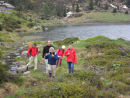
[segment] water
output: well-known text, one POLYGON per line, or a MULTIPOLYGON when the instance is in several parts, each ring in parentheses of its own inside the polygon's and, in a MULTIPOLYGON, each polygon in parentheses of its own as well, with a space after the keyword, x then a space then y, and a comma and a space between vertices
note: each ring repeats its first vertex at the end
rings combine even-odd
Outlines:
POLYGON ((130 24, 102 24, 98 25, 100 24, 92 24, 90 25, 71 26, 57 27, 56 27, 49 31, 45 32, 33 33, 28 35, 24 35, 23 39, 36 40, 44 41, 49 40, 53 40, 51 41, 58 40, 62 40, 66 38, 75 37, 77 37, 82 40, 89 38, 90 38, 101 35, 101 36, 105 36, 112 39, 122 38, 128 40, 130 40, 130 24))

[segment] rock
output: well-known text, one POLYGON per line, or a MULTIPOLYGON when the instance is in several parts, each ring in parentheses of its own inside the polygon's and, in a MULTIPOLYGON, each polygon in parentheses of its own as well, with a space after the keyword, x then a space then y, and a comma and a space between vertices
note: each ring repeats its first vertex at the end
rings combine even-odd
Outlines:
POLYGON ((17 71, 15 70, 19 67, 15 66, 12 66, 14 67, 11 67, 10 71, 17 71))
POLYGON ((2 63, 4 65, 6 65, 7 64, 5 60, 3 60, 2 63))
POLYGON ((22 66, 17 68, 16 71, 18 73, 22 73, 26 71, 27 70, 27 66, 25 65, 22 66))
POLYGON ((35 66, 31 65, 27 67, 27 70, 33 69, 34 67, 35 66))
POLYGON ((27 64, 23 61, 20 61, 16 62, 16 65, 25 65, 27 64))
POLYGON ((26 74, 24 75, 29 74, 30 74, 30 71, 27 71, 22 74, 26 74))
POLYGON ((8 73, 15 75, 17 74, 16 71, 13 71, 9 70, 8 73))
POLYGON ((24 51, 20 54, 23 55, 27 55, 28 51, 24 51))

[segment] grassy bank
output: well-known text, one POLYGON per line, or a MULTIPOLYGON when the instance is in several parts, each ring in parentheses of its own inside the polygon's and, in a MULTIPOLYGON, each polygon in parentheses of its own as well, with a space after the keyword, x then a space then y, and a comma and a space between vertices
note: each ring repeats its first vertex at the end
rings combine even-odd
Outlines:
MULTIPOLYGON (((130 85, 129 87, 130 79, 129 80, 130 72, 130 42, 122 39, 112 40, 105 37, 99 36, 97 37, 92 38, 85 40, 71 39, 67 39, 63 41, 59 41, 53 42, 53 45, 57 48, 59 47, 59 43, 65 44, 67 47, 67 43, 71 42, 72 41, 74 42, 73 46, 76 50, 78 59, 78 63, 75 67, 75 72, 72 74, 68 74, 68 73, 65 56, 63 59, 63 62, 62 67, 58 67, 57 70, 57 75, 55 79, 50 79, 46 77, 44 73, 39 72, 40 68, 39 70, 35 72, 32 69, 31 73, 22 78, 24 82, 22 84, 17 91, 12 94, 12 96, 5 97, 8 98, 15 98, 19 97, 32 98, 42 98, 42 97, 46 98, 50 97, 57 98, 65 97, 78 98, 86 97, 91 98, 97 97, 98 98, 116 98, 120 96, 126 97, 130 97, 129 93, 130 85)), ((43 42, 37 42, 38 45, 45 45, 45 43, 43 42)), ((38 57, 40 63, 41 61, 41 52, 38 57)))
POLYGON ((102 23, 102 22, 107 23, 120 23, 123 22, 121 23, 125 22, 123 23, 128 22, 130 22, 130 14, 126 15, 128 14, 121 13, 117 13, 105 12, 93 12, 87 13, 83 12, 83 16, 76 18, 68 18, 67 21, 71 23, 97 23, 95 22, 99 23, 97 22, 102 23))

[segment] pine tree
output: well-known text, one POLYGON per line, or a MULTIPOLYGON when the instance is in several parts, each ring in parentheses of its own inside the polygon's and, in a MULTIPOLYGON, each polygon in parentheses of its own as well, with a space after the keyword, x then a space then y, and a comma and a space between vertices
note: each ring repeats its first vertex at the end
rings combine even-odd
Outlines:
POLYGON ((93 0, 91 0, 89 4, 89 10, 93 10, 94 9, 94 5, 93 0))

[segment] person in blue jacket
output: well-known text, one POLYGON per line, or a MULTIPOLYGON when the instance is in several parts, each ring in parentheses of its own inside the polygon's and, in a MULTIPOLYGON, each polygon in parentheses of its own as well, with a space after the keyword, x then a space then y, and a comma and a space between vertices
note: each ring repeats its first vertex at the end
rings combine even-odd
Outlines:
POLYGON ((46 54, 45 59, 48 59, 48 64, 49 76, 54 78, 56 75, 56 61, 58 60, 58 56, 55 52, 54 48, 52 47, 50 47, 49 52, 50 53, 46 54))

